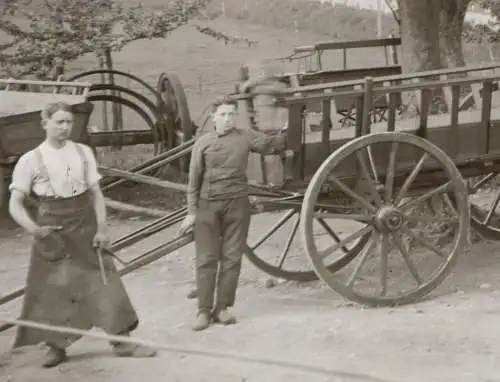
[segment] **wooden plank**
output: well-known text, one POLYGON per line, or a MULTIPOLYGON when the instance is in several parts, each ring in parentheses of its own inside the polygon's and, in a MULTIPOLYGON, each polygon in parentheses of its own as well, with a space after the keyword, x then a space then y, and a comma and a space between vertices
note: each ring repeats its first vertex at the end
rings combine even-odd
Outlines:
POLYGON ((169 189, 185 192, 187 188, 187 185, 179 183, 163 180, 151 176, 134 173, 128 171, 102 166, 98 167, 100 173, 105 176, 109 176, 122 178, 127 180, 159 187, 169 189))
POLYGON ((89 82, 80 82, 50 81, 34 80, 12 79, 0 79, 0 84, 8 85, 9 84, 23 85, 48 86, 59 87, 64 86, 62 87, 81 88, 90 88, 93 84, 89 82))
POLYGON ((330 136, 330 130, 332 126, 331 117, 331 103, 328 101, 322 101, 322 119, 321 123, 322 141, 322 147, 323 155, 325 159, 329 156, 329 150, 330 144, 329 140, 330 136))
POLYGON ((429 89, 420 89, 420 98, 419 102, 420 104, 419 127, 417 134, 422 137, 426 138, 427 133, 428 121, 430 109, 432 98, 432 91, 429 89))
POLYGON ((364 83, 364 87, 365 93, 363 101, 363 113, 357 116, 362 116, 362 120, 361 135, 370 134, 371 115, 370 115, 373 109, 373 92, 372 94, 373 86, 373 80, 371 77, 367 77, 364 83))
POLYGON ((348 49, 362 48, 379 47, 401 45, 401 38, 386 38, 384 39, 373 39, 350 41, 327 41, 319 42, 314 45, 316 50, 325 50, 348 49))
POLYGON ((0 116, 12 115, 36 111, 40 111, 49 103, 62 101, 72 105, 86 102, 86 96, 82 95, 75 95, 59 93, 54 94, 52 93, 39 93, 10 91, 0 91, 0 116))
POLYGON ((289 108, 289 117, 287 135, 287 148, 293 152, 292 163, 292 167, 291 171, 293 179, 300 179, 301 175, 301 161, 302 149, 303 141, 302 143, 303 131, 302 133, 303 125, 303 105, 295 105, 289 108))
MULTIPOLYGON (((381 67, 359 68, 355 69, 323 71, 310 73, 301 74, 299 80, 300 86, 307 86, 331 82, 363 79, 368 76, 377 77, 392 75, 401 74, 402 70, 401 66, 385 66, 381 67)), ((290 80, 290 84, 293 85, 290 80)))
POLYGON ((395 93, 391 93, 393 94, 389 94, 388 116, 388 131, 395 131, 396 119, 397 109, 398 107, 401 103, 401 96, 395 93))
MULTIPOLYGON (((394 82, 399 84, 393 86, 393 92, 399 92, 419 89, 419 83, 409 84, 400 84, 404 81, 416 79, 425 79, 429 77, 462 73, 470 73, 478 71, 490 70, 496 68, 500 68, 500 63, 496 63, 489 65, 484 65, 470 66, 453 69, 445 69, 397 75, 374 77, 374 84, 378 84, 382 85, 385 82, 394 82)), ((323 92, 327 90, 335 91, 337 89, 352 88, 357 85, 362 85, 363 79, 358 80, 340 81, 337 82, 303 86, 299 88, 291 88, 280 93, 280 96, 292 95, 298 92, 304 94, 312 92, 323 92)), ((460 78, 450 79, 446 81, 420 81, 420 87, 429 86, 427 87, 450 86, 457 84, 469 84, 477 82, 483 78, 465 77, 467 78, 460 78)), ((500 81, 500 75, 492 75, 484 76, 485 79, 489 79, 493 81, 500 81)), ((383 87, 377 87, 378 91, 383 91, 383 87)), ((355 92, 352 94, 344 94, 355 96, 355 92)))
POLYGON ((461 87, 458 85, 456 85, 451 88, 450 113, 450 150, 449 154, 452 159, 456 159, 459 154, 459 115, 460 97, 461 87))
POLYGON ((492 106, 492 93, 493 85, 491 81, 487 80, 483 82, 482 95, 481 120, 481 126, 478 132, 478 152, 481 154, 486 154, 489 152, 490 144, 490 126, 492 106))
MULTIPOLYGON (((478 160, 482 157, 478 150, 476 138, 481 122, 479 121, 460 124, 458 130, 458 152, 460 153, 455 159, 455 163, 463 165, 478 160)), ((308 142, 307 147, 307 154, 305 162, 304 175, 303 180, 307 182, 317 170, 324 160, 323 156, 320 155, 321 143, 318 139, 313 142, 308 142)), ((442 149, 445 153, 449 154, 451 150, 449 137, 450 133, 450 126, 438 126, 428 129, 428 140, 442 149)), ((491 146, 488 159, 500 161, 500 120, 493 122, 491 146)), ((398 166, 414 166, 419 157, 417 150, 411 150, 405 145, 405 149, 400 151, 398 155, 398 166)), ((373 158, 375 158, 377 173, 384 174, 384 155, 386 155, 389 149, 388 145, 380 144, 372 147, 373 158)), ((355 158, 347 160, 337 171, 338 176, 353 177, 358 176, 355 158)), ((336 138, 330 142, 330 153, 335 151, 353 139, 352 129, 350 133, 338 134, 336 138)), ((418 130, 408 125, 407 130, 397 129, 397 131, 404 131, 405 133, 416 134, 418 130)), ((372 127, 372 132, 382 132, 387 130, 380 128, 374 124, 372 127)))
MULTIPOLYGON (((427 125, 429 129, 444 128, 449 129, 451 116, 449 112, 444 114, 432 115, 428 118, 427 125)), ((481 110, 472 110, 470 111, 462 111, 458 113, 459 126, 464 125, 474 124, 477 126, 481 121, 481 110)), ((416 117, 398 120, 396 124, 396 131, 415 133, 418 129, 420 117, 416 115, 416 117)), ((335 142, 336 140, 353 139, 355 136, 355 128, 345 128, 330 131, 330 141, 335 142)), ((371 132, 374 133, 387 132, 387 122, 371 123, 371 132)), ((309 132, 306 137, 306 143, 317 143, 321 142, 321 133, 317 132, 309 132)), ((491 121, 500 121, 500 107, 491 109, 491 121)))
POLYGON ((102 131, 90 133, 90 139, 94 147, 123 146, 131 146, 141 144, 152 144, 154 141, 154 134, 149 130, 125 130, 121 131, 102 131))

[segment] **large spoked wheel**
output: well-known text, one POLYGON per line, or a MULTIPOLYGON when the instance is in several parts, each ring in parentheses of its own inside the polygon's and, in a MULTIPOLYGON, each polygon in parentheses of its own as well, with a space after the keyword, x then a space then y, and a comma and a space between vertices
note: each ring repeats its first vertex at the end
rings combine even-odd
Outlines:
POLYGON ((186 95, 182 84, 179 77, 175 74, 171 73, 162 73, 159 78, 157 86, 157 90, 161 97, 160 103, 160 107, 168 119, 171 130, 170 132, 174 138, 173 146, 175 146, 192 138, 194 134, 194 127, 191 119, 186 95))
MULTIPOLYGON (((247 258, 256 267, 271 276, 290 281, 305 282, 314 281, 318 278, 307 259, 298 239, 298 230, 300 218, 300 212, 303 198, 301 194, 284 193, 280 197, 272 198, 262 204, 264 211, 270 209, 275 211, 261 213, 252 219, 250 239, 245 252, 247 258)), ((366 235, 340 249, 343 255, 326 265, 329 271, 334 272, 343 267, 356 257, 366 244, 370 237, 366 235)), ((314 226, 314 236, 320 237, 327 236, 338 244, 345 236, 344 230, 331 227, 325 219, 317 217, 314 226)))
POLYGON ((469 190, 469 196, 471 220, 472 227, 484 237, 494 240, 500 240, 500 212, 499 208, 500 196, 500 174, 496 173, 489 174, 467 179, 469 190))
POLYGON ((469 215, 466 185, 457 168, 445 153, 427 140, 410 134, 389 132, 369 135, 352 140, 333 153, 320 167, 312 179, 304 196, 300 229, 303 245, 319 278, 334 290, 350 300, 373 306, 405 304, 425 296, 441 283, 453 266, 458 255, 466 243, 469 226, 469 215), (313 233, 313 221, 319 216, 342 225, 350 221, 363 222, 363 226, 352 231, 350 235, 339 243, 334 243, 315 240, 313 233), (347 244, 365 235, 370 235, 370 239, 357 257, 338 272, 332 273, 326 265, 342 246, 347 244), (317 202, 326 197, 334 200, 340 197, 348 198, 344 213, 317 213, 317 202), (343 174, 360 174, 357 180, 348 180, 343 174), (452 195, 456 203, 451 202, 448 194, 452 195), (443 208, 429 208, 438 204, 443 208))

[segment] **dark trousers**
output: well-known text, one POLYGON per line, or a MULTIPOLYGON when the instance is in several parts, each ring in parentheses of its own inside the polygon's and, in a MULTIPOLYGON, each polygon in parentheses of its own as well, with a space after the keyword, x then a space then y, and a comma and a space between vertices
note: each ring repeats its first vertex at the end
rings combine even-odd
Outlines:
POLYGON ((250 207, 248 197, 241 197, 228 200, 211 201, 207 200, 200 200, 197 209, 194 229, 196 253, 196 275, 199 313, 204 312, 209 313, 213 310, 217 311, 234 305, 241 267, 242 259, 247 239, 250 221, 250 207), (215 292, 217 294, 214 309, 215 292))

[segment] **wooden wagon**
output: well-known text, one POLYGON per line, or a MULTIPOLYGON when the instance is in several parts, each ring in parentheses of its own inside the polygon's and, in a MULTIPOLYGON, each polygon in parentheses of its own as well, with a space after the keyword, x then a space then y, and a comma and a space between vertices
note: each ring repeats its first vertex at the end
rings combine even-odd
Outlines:
MULTIPOLYGON (((263 236, 248 246, 247 257, 257 266, 269 274, 289 280, 306 281, 320 278, 331 288, 348 299, 370 305, 390 305, 408 303, 426 295, 443 281, 468 242, 470 222, 485 234, 499 239, 500 224, 494 211, 500 199, 500 191, 495 191, 489 207, 475 196, 493 182, 500 169, 500 113, 494 107, 494 94, 500 75, 493 72, 500 64, 386 76, 349 81, 335 81, 309 85, 296 84, 288 89, 274 92, 254 90, 251 94, 234 96, 238 99, 246 99, 249 109, 254 98, 260 96, 273 96, 273 105, 288 108, 288 167, 283 170, 283 181, 274 196, 258 199, 261 210, 282 210, 283 214, 263 236), (355 126, 351 129, 332 130, 329 104, 337 97, 349 98, 356 106, 355 126), (307 130, 303 112, 312 102, 322 105, 322 129, 316 132, 307 130), (400 99, 412 95, 416 100, 418 111, 413 118, 397 118, 400 99), (375 106, 375 100, 382 96, 388 101, 387 120, 374 124, 370 115, 375 106), (304 264, 293 259, 293 238, 298 235, 312 269, 298 268, 304 264), (278 229, 289 229, 289 235, 282 248, 265 247, 278 229), (447 101, 447 113, 431 115, 436 93, 447 101), (463 96, 464 90, 473 91, 476 107, 465 110, 466 102, 470 107, 470 96, 463 96)), ((267 188, 261 180, 260 189, 267 188)))
MULTIPOLYGON (((467 242, 470 223, 492 238, 500 238, 500 223, 495 214, 500 192, 495 192, 489 207, 475 197, 500 173, 500 115, 494 107, 494 94, 500 74, 492 73, 500 64, 486 66, 372 77, 347 81, 332 80, 311 84, 285 81, 285 89, 269 92, 255 87, 248 93, 229 96, 245 102, 249 112, 248 125, 253 126, 253 107, 256 99, 263 96, 273 100, 267 109, 286 108, 288 115, 287 156, 271 158, 281 174, 282 182, 271 182, 267 176, 252 180, 250 190, 256 213, 264 214, 272 210, 276 225, 260 228, 264 235, 255 241, 252 236, 246 251, 247 258, 267 274, 289 280, 306 281, 319 279, 348 299, 370 305, 390 305, 408 303, 426 295, 439 285, 449 273, 467 242), (340 97, 350 99, 355 106, 354 128, 333 130, 330 104, 340 97), (322 122, 320 131, 307 130, 304 111, 311 104, 321 104, 322 122), (398 115, 398 102, 409 94, 416 97, 419 111, 413 118, 401 119, 398 115), (377 98, 387 99, 387 119, 373 124, 372 114, 377 98), (448 106, 447 114, 430 115, 437 90, 441 89, 448 106), (278 243, 271 238, 277 230, 289 228, 289 236, 278 243), (470 96, 463 97, 464 89, 473 90, 476 107, 471 109, 470 96), (303 246, 293 246, 293 238, 300 237, 303 246), (304 269, 304 258, 310 259, 304 269)), ((189 153, 194 140, 189 140, 168 152, 161 154, 155 162, 145 163, 137 173, 108 169, 103 171, 114 179, 121 178, 184 191, 185 185, 160 180, 146 174, 146 170, 159 166, 189 153)), ((114 242, 112 249, 116 252, 181 221, 187 212, 183 207, 114 242)), ((192 235, 170 240, 127 262, 121 270, 122 275, 131 272, 191 242, 192 235)), ((75 139, 86 142, 85 121, 91 110, 82 97, 89 84, 59 82, 53 85, 85 89, 80 93, 67 95, 82 111, 80 128, 75 129, 75 139)), ((23 121, 22 113, 2 118, 3 128, 16 128, 23 121)), ((3 155, 5 164, 14 163, 15 156, 31 147, 32 143, 3 155)), ((23 295, 21 289, 0 298, 0 305, 23 295)), ((40 131, 33 113, 29 132, 40 131)), ((266 79, 266 81, 284 81, 283 77, 266 79)))

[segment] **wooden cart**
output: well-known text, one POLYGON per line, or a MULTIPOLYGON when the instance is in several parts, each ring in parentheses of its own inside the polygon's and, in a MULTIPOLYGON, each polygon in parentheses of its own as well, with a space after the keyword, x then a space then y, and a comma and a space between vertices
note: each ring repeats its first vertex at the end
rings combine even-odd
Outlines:
MULTIPOLYGON (((496 238, 500 238, 500 223, 494 211, 500 199, 500 191, 494 190, 490 206, 486 207, 484 198, 478 201, 477 196, 500 173, 500 109, 494 109, 492 100, 500 75, 493 72, 500 64, 379 77, 360 80, 293 86, 287 90, 266 94, 274 96, 274 105, 288 108, 289 128, 288 132, 289 168, 283 171, 284 181, 274 196, 258 199, 261 210, 282 210, 283 215, 261 238, 248 245, 247 257, 257 266, 271 275, 289 280, 306 281, 320 278, 332 289, 351 300, 370 305, 391 305, 408 303, 427 295, 444 280, 467 243, 471 221, 482 233, 496 238), (356 124, 352 129, 331 130, 330 102, 339 97, 351 98, 356 107, 356 124), (304 109, 314 102, 324 105, 321 132, 306 131, 304 109), (416 99, 419 112, 413 118, 397 119, 397 108, 401 98, 411 96, 416 99), (373 124, 370 115, 375 106, 375 100, 383 95, 388 101, 387 121, 373 124), (447 102, 448 112, 431 116, 432 104, 438 91, 447 102), (300 236, 303 251, 309 259, 310 269, 292 255, 297 248, 292 243, 295 236, 300 236), (464 89, 475 89, 476 108, 464 110, 464 89), (279 229, 289 229, 289 236, 278 249, 272 235, 279 229)), ((236 99, 247 99, 248 108, 259 92, 257 88, 252 94, 238 95, 236 99)))

